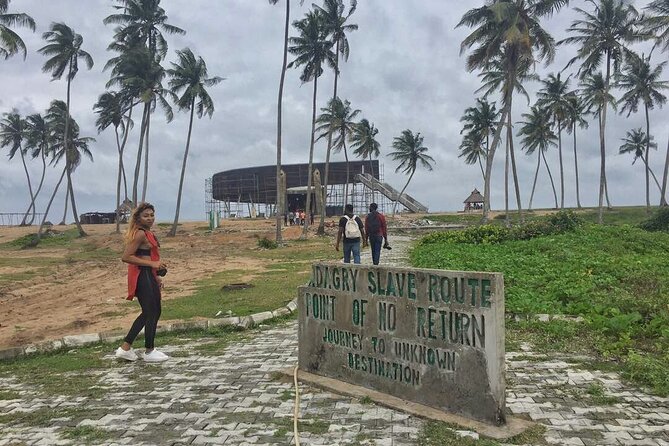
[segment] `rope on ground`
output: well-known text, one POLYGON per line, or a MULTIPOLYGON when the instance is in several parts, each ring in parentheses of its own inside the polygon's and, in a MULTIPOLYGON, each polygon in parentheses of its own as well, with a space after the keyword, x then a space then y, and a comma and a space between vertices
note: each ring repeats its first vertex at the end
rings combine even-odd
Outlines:
POLYGON ((295 394, 294 417, 294 437, 296 446, 300 446, 299 433, 298 428, 299 406, 299 395, 298 378, 297 380, 298 374, 298 366, 296 365, 294 369, 294 374, 293 374, 295 390, 295 394))

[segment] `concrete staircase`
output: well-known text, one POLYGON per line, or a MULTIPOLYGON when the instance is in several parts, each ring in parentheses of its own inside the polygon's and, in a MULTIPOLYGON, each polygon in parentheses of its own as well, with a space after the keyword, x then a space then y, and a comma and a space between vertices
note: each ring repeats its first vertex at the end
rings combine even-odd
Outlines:
POLYGON ((365 173, 356 175, 356 180, 372 190, 378 191, 391 200, 399 202, 401 204, 411 212, 418 213, 428 213, 428 208, 424 205, 405 193, 401 194, 395 189, 385 182, 381 182, 370 174, 365 173))

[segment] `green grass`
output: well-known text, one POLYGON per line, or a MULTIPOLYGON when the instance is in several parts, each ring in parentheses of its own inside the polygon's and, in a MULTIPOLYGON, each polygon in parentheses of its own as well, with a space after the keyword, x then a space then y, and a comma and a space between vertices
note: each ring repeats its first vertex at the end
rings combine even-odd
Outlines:
POLYGON ((89 426, 77 426, 79 427, 66 428, 63 432, 63 437, 68 439, 75 440, 80 444, 84 444, 99 443, 116 437, 115 433, 102 429, 89 426))
MULTIPOLYGON (((463 429, 459 426, 437 421, 429 421, 424 424, 419 433, 418 442, 418 446, 500 446, 500 443, 492 439, 484 438, 474 439, 470 437, 462 437, 454 431, 463 429)), ((505 440, 504 444, 541 446, 549 444, 544 439, 545 426, 537 425, 518 435, 505 440)))
MULTIPOLYGON (((530 314, 543 313, 581 315, 588 321, 584 324, 553 322, 549 324, 526 324, 519 327, 543 349, 559 351, 572 345, 587 345, 603 357, 620 362, 625 376, 662 394, 669 394, 669 285, 669 263, 666 256, 669 251, 669 234, 660 232, 651 233, 632 226, 587 225, 567 234, 537 237, 529 240, 477 245, 444 241, 418 245, 411 254, 413 265, 417 267, 472 271, 498 271, 505 275, 505 304, 508 312, 530 314)), ((624 212, 625 220, 633 217, 624 212)), ((512 334, 510 342, 517 343, 512 334)))

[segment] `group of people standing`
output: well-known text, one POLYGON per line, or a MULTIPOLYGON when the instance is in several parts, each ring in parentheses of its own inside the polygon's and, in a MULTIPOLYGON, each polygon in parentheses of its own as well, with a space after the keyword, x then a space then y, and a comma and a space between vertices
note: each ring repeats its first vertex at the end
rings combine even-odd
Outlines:
POLYGON ((339 228, 335 248, 338 251, 343 238, 343 259, 344 263, 350 263, 352 256, 354 264, 360 264, 360 258, 361 242, 364 249, 368 244, 371 248, 372 260, 374 265, 378 265, 380 260, 380 255, 382 247, 386 249, 391 249, 388 240, 386 219, 384 215, 378 211, 378 205, 372 202, 369 206, 369 212, 366 217, 364 223, 359 216, 353 214, 354 210, 352 204, 347 204, 344 209, 344 215, 340 218, 338 226, 339 228))
MULTIPOLYGON (((292 210, 284 215, 284 225, 305 225, 306 214, 304 210, 298 210, 294 212, 292 210)), ((313 214, 310 214, 310 224, 313 224, 313 214)))

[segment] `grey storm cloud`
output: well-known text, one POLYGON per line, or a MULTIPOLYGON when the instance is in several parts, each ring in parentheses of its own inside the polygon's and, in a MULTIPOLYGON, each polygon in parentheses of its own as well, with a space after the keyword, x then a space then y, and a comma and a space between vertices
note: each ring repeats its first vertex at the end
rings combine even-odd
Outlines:
MULTIPOLYGON (((459 55, 460 43, 470 30, 455 27, 462 16, 475 3, 438 0, 362 0, 351 19, 360 29, 349 34, 350 58, 340 66, 339 96, 346 99, 379 129, 385 180, 400 188, 406 180, 389 157, 393 138, 406 129, 421 133, 436 162, 433 172, 419 171, 406 191, 434 211, 456 211, 474 187, 483 188, 479 166, 466 166, 458 156, 462 112, 474 103, 480 83, 476 74, 465 71, 465 57, 459 55)), ((239 167, 273 164, 276 158, 276 100, 282 53, 284 14, 283 0, 273 7, 265 0, 221 0, 214 2, 186 0, 162 0, 170 22, 188 31, 185 36, 167 36, 170 49, 166 64, 174 60, 174 50, 188 47, 206 60, 210 74, 227 78, 210 90, 217 109, 212 118, 196 119, 182 202, 181 219, 204 218, 204 181, 216 172, 239 167)), ((30 51, 25 61, 19 56, 0 62, 0 113, 16 109, 23 114, 43 112, 53 99, 65 99, 66 81, 54 81, 40 70, 45 58, 36 52, 45 42, 40 38, 51 22, 65 22, 84 37, 84 48, 92 54, 96 64, 90 72, 82 67, 72 85, 72 114, 81 126, 81 134, 97 138, 91 147, 95 162, 85 160, 75 173, 75 192, 80 212, 113 210, 117 160, 113 130, 97 134, 92 108, 110 76, 102 68, 112 54, 105 50, 113 35, 113 27, 102 25, 103 18, 114 12, 112 0, 16 0, 10 3, 10 11, 29 13, 37 22, 37 32, 17 28, 30 51)), ((152 120, 150 173, 147 198, 157 205, 159 220, 169 220, 173 215, 188 122, 187 114, 178 112, 170 125, 159 111, 152 120)), ((620 140, 630 128, 645 126, 642 114, 629 117, 611 115, 607 135, 609 191, 613 205, 641 204, 644 200, 642 163, 631 164, 631 157, 616 155, 620 140)), ((283 163, 307 162, 310 133, 312 84, 301 84, 298 69, 288 71, 284 96, 283 163)), ((589 129, 579 131, 579 163, 582 203, 591 206, 597 204, 599 157, 597 126, 593 121, 589 129)), ((20 158, 9 161, 4 156, 0 165, 0 212, 21 212, 28 206, 28 193, 20 158)), ((662 172, 666 134, 664 109, 651 111, 652 132, 661 149, 650 157, 654 172, 662 172)), ((523 204, 527 206, 536 160, 523 155, 517 139, 518 166, 523 204)), ((576 205, 571 137, 564 138, 566 205, 576 205)), ((503 208, 503 150, 498 151, 493 173, 492 207, 503 208)), ((577 17, 573 11, 565 9, 544 24, 557 40, 566 35, 565 28, 577 17)), ((562 70, 574 53, 574 47, 559 47, 554 65, 536 67, 541 76, 562 70)), ((553 200, 547 175, 541 172, 533 207, 551 207, 553 200)), ((327 71, 319 80, 318 108, 325 106, 332 92, 333 75, 327 71)), ((58 176, 57 169, 49 169, 37 210, 43 210, 58 176)), ((125 162, 130 172, 134 166, 140 119, 130 136, 125 162)), ((513 119, 518 122, 529 107, 520 96, 514 102, 513 119)), ((301 18, 311 5, 291 1, 292 20, 301 18)), ((56 200, 50 219, 55 220, 62 211, 64 190, 56 200)), ((557 181, 558 174, 557 149, 547 154, 557 181)), ((316 146, 315 161, 325 161, 325 143, 321 141, 316 146)), ((34 182, 39 175, 39 162, 28 165, 34 182)), ((534 82, 527 86, 532 96, 540 86, 534 82)), ((651 189, 653 202, 659 200, 657 191, 651 189)), ((343 154, 336 154, 334 160, 343 160, 343 154)))

